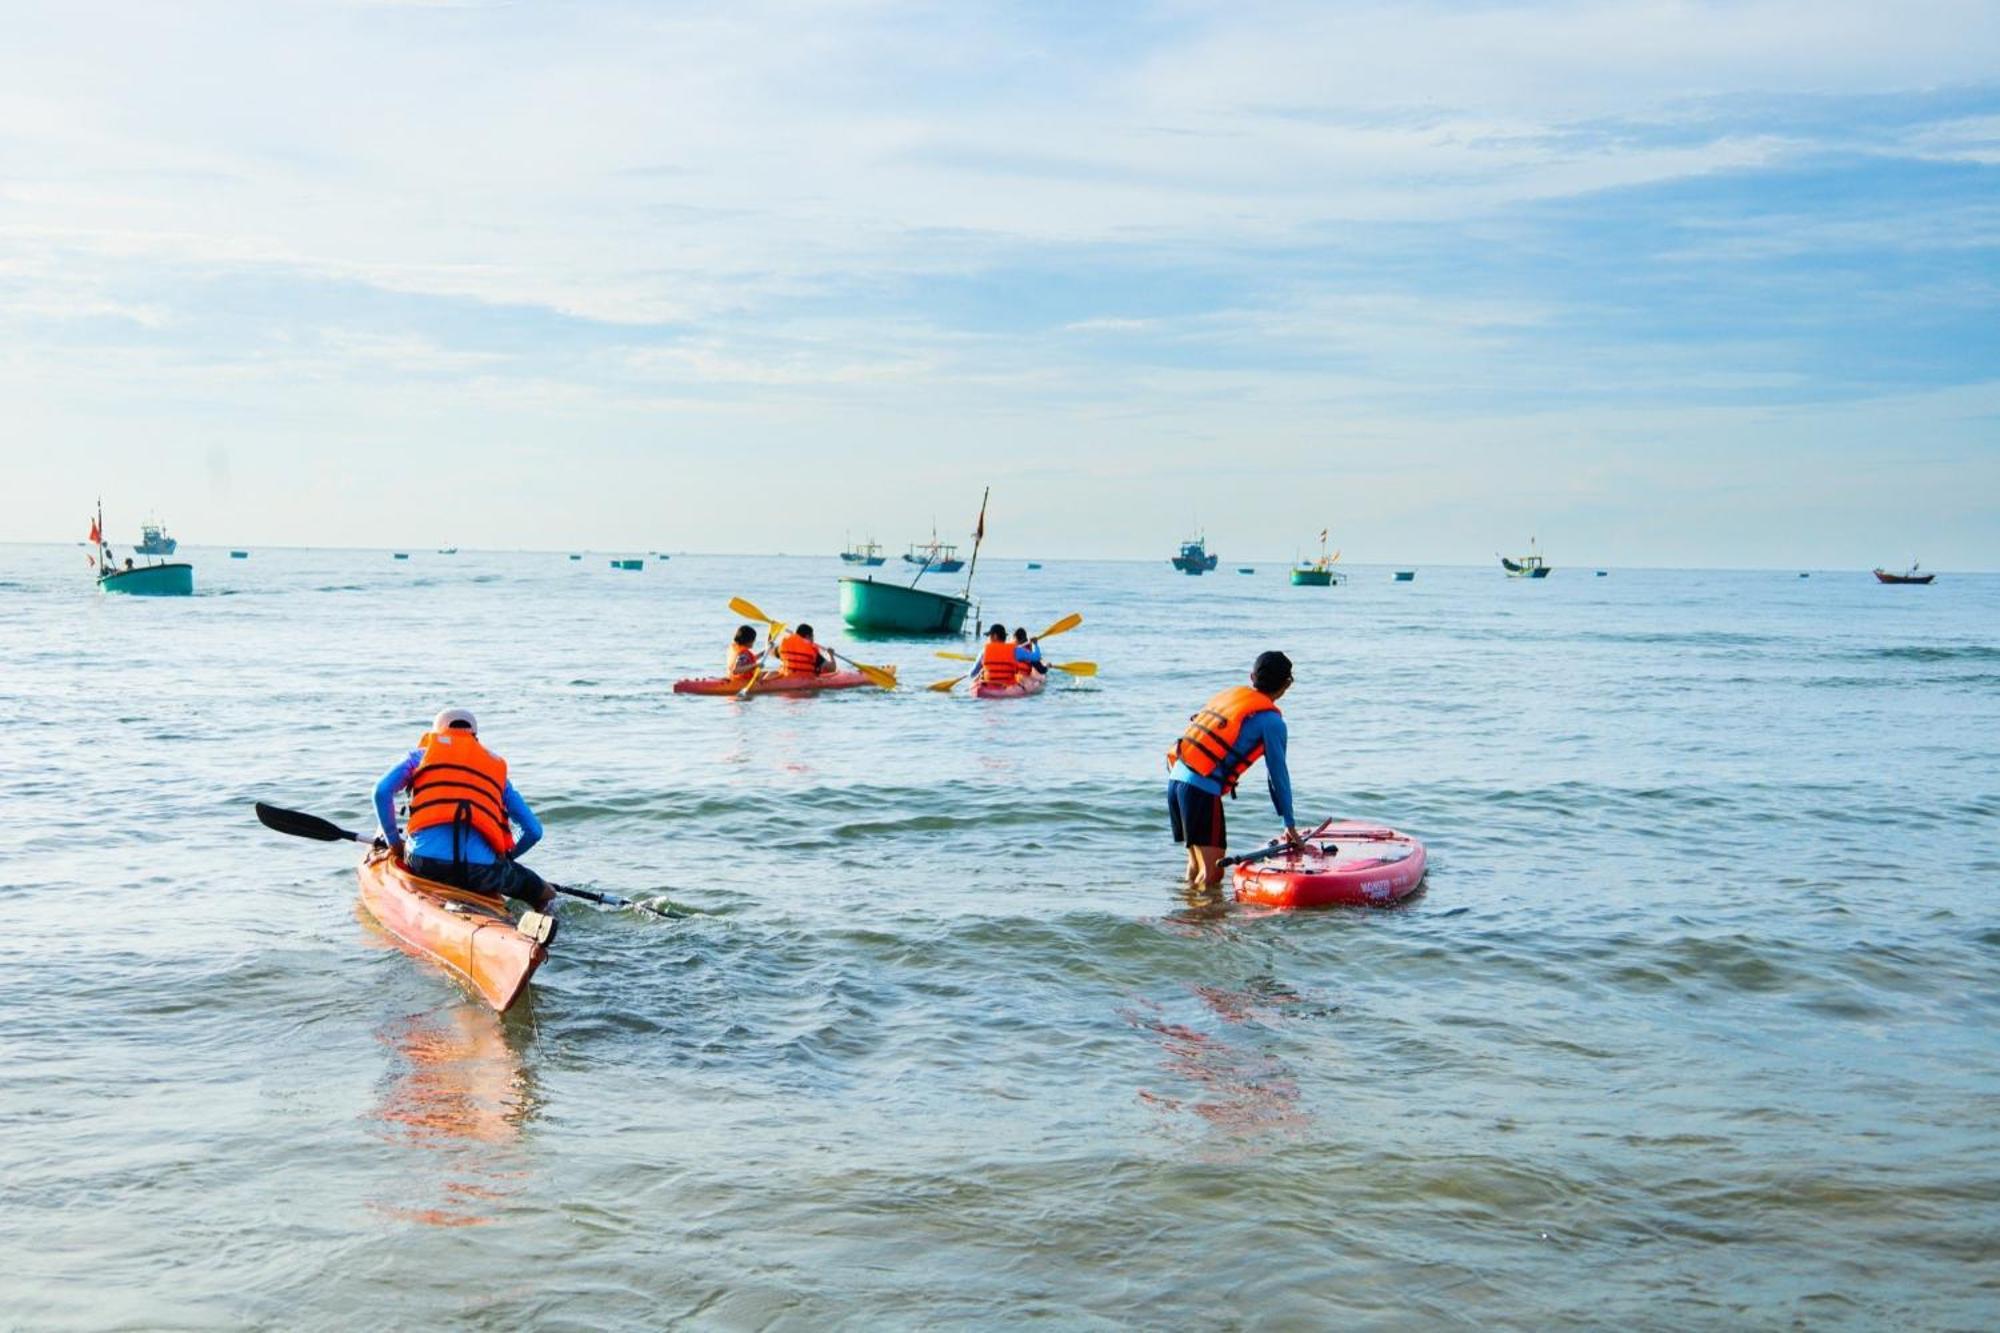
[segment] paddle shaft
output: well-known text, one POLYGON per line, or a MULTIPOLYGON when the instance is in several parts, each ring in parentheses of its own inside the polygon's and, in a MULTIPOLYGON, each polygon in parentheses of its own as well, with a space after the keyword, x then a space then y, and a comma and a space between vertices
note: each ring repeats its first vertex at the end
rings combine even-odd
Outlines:
MULTIPOLYGON (((346 840, 373 846, 383 846, 381 840, 345 829, 319 817, 302 812, 286 810, 258 802, 255 806, 258 819, 274 831, 318 841, 346 840)), ((671 920, 670 915, 644 904, 634 903, 619 896, 594 892, 544 881, 556 893, 614 908, 636 907, 671 920)))

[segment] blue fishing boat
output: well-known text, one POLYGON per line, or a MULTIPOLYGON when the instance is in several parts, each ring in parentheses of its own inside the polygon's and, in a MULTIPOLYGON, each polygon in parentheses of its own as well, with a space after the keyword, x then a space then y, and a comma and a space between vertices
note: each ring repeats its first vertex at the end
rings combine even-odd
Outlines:
POLYGON ((840 558, 845 563, 860 565, 866 567, 880 567, 886 562, 886 557, 882 555, 879 543, 872 540, 865 543, 848 545, 842 552, 840 558))
POLYGON ((1415 570, 1400 570, 1394 572, 1394 581, 1399 582, 1413 582, 1416 574, 1415 570))
POLYGON ((940 543, 934 533, 930 542, 912 544, 902 559, 907 563, 922 566, 920 573, 953 573, 963 569, 965 562, 957 557, 955 545, 940 543))
POLYGON ((609 563, 612 569, 628 571, 643 571, 644 561, 640 558, 611 559, 609 563))
POLYGON ((400 561, 406 561, 410 558, 408 552, 393 552, 392 559, 400 561))
POLYGON ((1043 567, 1041 563, 1035 562, 1029 562, 1027 565, 1027 569, 1031 571, 1041 570, 1043 567))
POLYGON ((1178 555, 1169 562, 1173 567, 1188 575, 1198 575, 1215 570, 1219 562, 1219 556, 1209 553, 1205 546, 1205 534, 1198 534, 1195 538, 1182 543, 1178 555))
POLYGON ((230 558, 235 559, 247 559, 249 555, 248 550, 230 550, 230 558))
POLYGON ((164 525, 157 522, 142 524, 142 538, 134 548, 135 554, 150 556, 164 556, 176 553, 178 542, 168 534, 164 525))

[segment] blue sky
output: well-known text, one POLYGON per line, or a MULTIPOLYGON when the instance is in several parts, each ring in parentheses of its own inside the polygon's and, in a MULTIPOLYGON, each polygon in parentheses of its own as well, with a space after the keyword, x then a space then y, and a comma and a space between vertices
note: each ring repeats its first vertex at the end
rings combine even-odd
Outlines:
POLYGON ((982 485, 994 486, 993 549, 1004 555, 1160 556, 1199 521, 1225 557, 1286 557, 1329 524, 1351 560, 1480 562, 1535 535, 1561 563, 1864 566, 1918 555, 1935 568, 2000 568, 2000 7, 1978 3, 1160 4, 937 6, 837 0, 809 5, 335 3, 13 6, 0 56, 0 402, 0 529, 11 538, 65 538, 100 489, 117 527, 156 509, 192 541, 798 551, 968 527, 982 485))

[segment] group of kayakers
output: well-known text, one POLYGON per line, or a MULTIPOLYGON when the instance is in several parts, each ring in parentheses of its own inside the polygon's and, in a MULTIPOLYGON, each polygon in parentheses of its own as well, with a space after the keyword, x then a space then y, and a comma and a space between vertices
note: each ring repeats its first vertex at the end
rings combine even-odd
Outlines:
POLYGON ((839 668, 834 655, 817 644, 811 624, 801 624, 784 631, 774 627, 768 634, 764 649, 760 652, 755 648, 756 630, 745 623, 735 632, 726 658, 725 677, 733 681, 746 681, 769 668, 774 654, 778 664, 774 674, 814 676, 834 673, 839 668))
MULTIPOLYGON (((373 796, 384 846, 421 878, 492 896, 514 898, 545 914, 553 904, 555 891, 517 859, 544 836, 540 822, 509 779, 507 762, 480 741, 475 717, 467 709, 443 709, 412 751, 379 780, 373 796), (395 801, 402 791, 409 791, 407 823, 399 827, 395 801)), ((1287 728, 1277 704, 1293 684, 1293 664, 1283 652, 1267 651, 1256 657, 1247 683, 1222 690, 1204 703, 1166 754, 1168 815, 1174 840, 1187 848, 1186 885, 1214 889, 1222 880, 1227 828, 1222 803, 1260 757, 1265 763, 1271 802, 1283 822, 1285 842, 1300 847, 1287 761, 1287 728)), ((993 684, 1013 684, 1028 672, 1047 672, 1038 644, 1020 629, 1011 635, 998 623, 990 628, 974 671, 993 684)), ((832 657, 815 643, 809 624, 778 634, 776 648, 781 672, 822 673, 836 669, 832 657)), ((756 652, 754 629, 744 624, 733 637, 728 664, 730 675, 748 677, 763 666, 773 647, 756 652)))

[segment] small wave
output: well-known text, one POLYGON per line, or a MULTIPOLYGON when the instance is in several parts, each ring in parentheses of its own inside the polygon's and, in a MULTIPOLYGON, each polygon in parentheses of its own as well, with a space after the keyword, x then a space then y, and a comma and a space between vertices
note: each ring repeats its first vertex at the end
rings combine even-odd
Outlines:
POLYGON ((1985 662, 2000 662, 2000 646, 1970 643, 1953 645, 1907 645, 1869 649, 1853 654, 1857 659, 1929 663, 1962 661, 1985 662))

